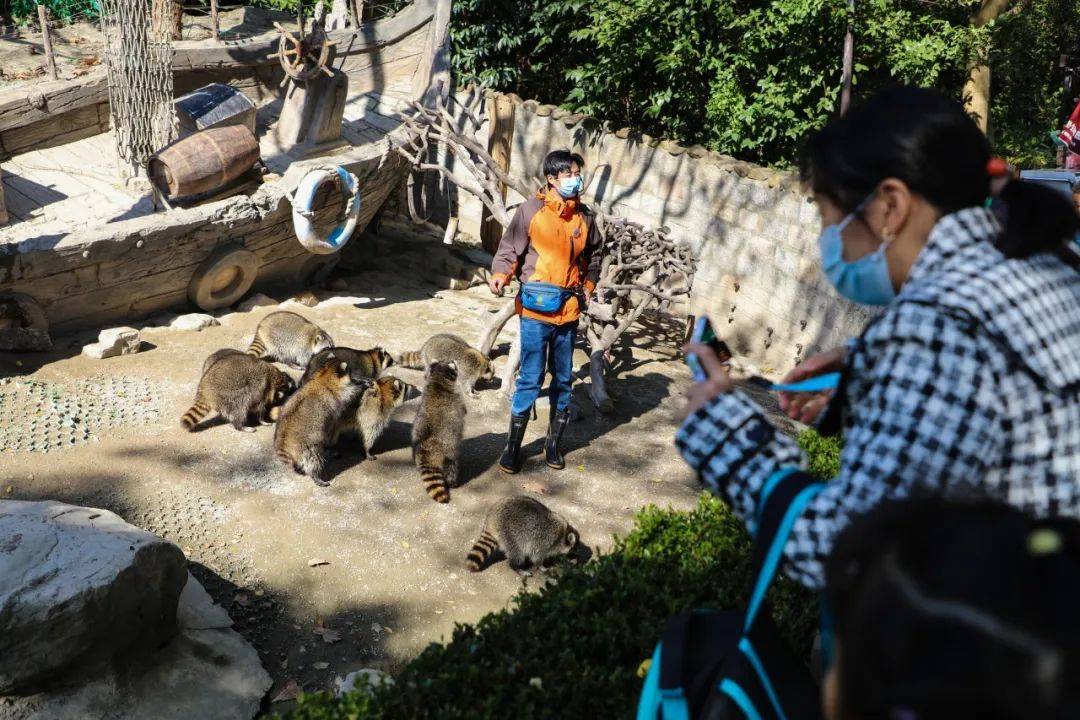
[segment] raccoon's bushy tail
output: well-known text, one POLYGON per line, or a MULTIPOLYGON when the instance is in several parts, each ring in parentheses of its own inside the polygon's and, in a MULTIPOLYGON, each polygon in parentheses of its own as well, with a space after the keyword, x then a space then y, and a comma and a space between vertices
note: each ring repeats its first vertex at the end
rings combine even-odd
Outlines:
POLYGON ((246 352, 246 354, 261 358, 266 354, 266 346, 262 339, 256 334, 246 352))
POLYGON ((421 480, 426 491, 433 500, 440 503, 448 503, 450 499, 449 491, 442 468, 430 466, 420 466, 421 480))
POLYGON ((184 413, 181 419, 182 426, 190 432, 193 432, 196 426, 211 413, 212 407, 201 395, 197 395, 190 409, 184 413))
POLYGON ((414 369, 424 369, 423 359, 420 351, 406 351, 396 358, 396 363, 403 368, 414 369))
POLYGON ((498 541, 489 531, 485 529, 477 540, 468 554, 466 560, 467 566, 470 572, 478 572, 484 567, 490 556, 498 547, 498 541))

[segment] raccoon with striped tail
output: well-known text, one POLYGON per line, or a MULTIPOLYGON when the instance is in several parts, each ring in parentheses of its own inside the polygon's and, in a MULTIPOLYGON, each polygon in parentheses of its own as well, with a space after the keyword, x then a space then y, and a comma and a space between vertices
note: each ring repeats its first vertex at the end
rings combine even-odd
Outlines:
POLYGON ((274 442, 275 453, 280 460, 300 474, 310 476, 316 485, 326 486, 330 484, 325 475, 325 448, 332 443, 343 414, 352 402, 368 387, 372 385, 372 380, 364 375, 361 368, 353 367, 345 360, 326 365, 298 389, 282 409, 275 429, 274 442))
POLYGON ((296 369, 304 370, 313 355, 334 345, 331 337, 315 324, 298 314, 286 311, 277 311, 266 315, 257 325, 253 339, 248 349, 247 354, 284 363, 296 369))
POLYGON ((448 334, 439 334, 431 337, 423 345, 419 351, 408 351, 399 355, 398 364, 403 367, 414 369, 424 369, 433 362, 453 362, 457 368, 458 382, 464 395, 479 397, 474 388, 476 381, 482 379, 489 381, 494 378, 494 369, 489 358, 456 335, 448 334))
POLYGON ((347 408, 337 427, 333 443, 337 444, 338 437, 343 433, 352 431, 356 433, 362 444, 367 458, 375 458, 372 449, 375 442, 388 426, 394 410, 405 402, 409 393, 410 386, 400 379, 387 375, 375 381, 374 385, 364 390, 360 397, 347 408))
POLYGON ((378 378, 382 371, 394 364, 392 356, 381 347, 376 347, 366 350, 358 350, 346 347, 331 347, 315 353, 307 363, 307 367, 301 380, 301 385, 306 382, 319 370, 336 359, 343 360, 373 379, 378 378))
POLYGON ((181 417, 181 423, 190 433, 211 413, 216 412, 230 422, 237 431, 255 432, 250 423, 271 422, 275 412, 293 392, 295 385, 292 379, 272 364, 237 351, 219 350, 208 357, 191 408, 181 417))
POLYGON ((412 430, 412 448, 414 462, 419 470, 426 491, 433 500, 440 503, 447 503, 450 499, 449 489, 457 484, 458 462, 466 412, 465 404, 457 380, 457 372, 453 363, 434 362, 426 370, 426 381, 412 430))
POLYGON ((579 534, 566 519, 537 500, 527 496, 516 496, 498 501, 488 510, 481 533, 466 558, 467 568, 472 572, 479 572, 485 567, 497 549, 505 554, 510 568, 523 577, 530 577, 532 568, 545 572, 545 563, 565 554, 578 561, 588 556, 588 550, 581 542, 579 534))

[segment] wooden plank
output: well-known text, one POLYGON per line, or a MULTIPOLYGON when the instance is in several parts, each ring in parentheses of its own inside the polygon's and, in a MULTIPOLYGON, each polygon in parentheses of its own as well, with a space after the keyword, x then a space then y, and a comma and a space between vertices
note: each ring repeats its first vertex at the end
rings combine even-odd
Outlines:
MULTIPOLYGON (((40 151, 36 151, 18 156, 10 161, 9 165, 23 182, 52 192, 53 197, 46 200, 45 204, 69 197, 75 197, 86 194, 88 190, 87 186, 55 164, 53 158, 40 151), (61 194, 63 198, 54 197, 61 194)), ((32 193, 26 192, 30 197, 34 197, 32 193)))
POLYGON ((6 174, 2 181, 5 187, 5 201, 9 213, 24 221, 41 216, 43 212, 40 205, 18 190, 16 186, 11 183, 12 176, 6 174))
POLYGON ((106 71, 103 66, 83 76, 70 80, 39 82, 29 88, 16 88, 0 93, 0 133, 13 129, 54 119, 73 110, 108 102, 108 93, 106 71))
POLYGON ((67 113, 61 118, 35 123, 22 127, 9 130, 0 135, 0 145, 4 154, 9 157, 31 149, 38 149, 63 144, 98 134, 103 131, 96 106, 88 106, 67 113))

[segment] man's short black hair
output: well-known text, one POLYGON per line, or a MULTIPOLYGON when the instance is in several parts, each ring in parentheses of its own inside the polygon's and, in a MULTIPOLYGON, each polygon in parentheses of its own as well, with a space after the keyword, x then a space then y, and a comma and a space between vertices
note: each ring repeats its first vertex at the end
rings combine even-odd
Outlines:
POLYGON ((579 154, 571 153, 567 150, 555 150, 548 153, 543 162, 543 172, 545 177, 550 176, 558 177, 560 173, 571 170, 572 165, 576 163, 581 170, 584 166, 584 160, 579 154))

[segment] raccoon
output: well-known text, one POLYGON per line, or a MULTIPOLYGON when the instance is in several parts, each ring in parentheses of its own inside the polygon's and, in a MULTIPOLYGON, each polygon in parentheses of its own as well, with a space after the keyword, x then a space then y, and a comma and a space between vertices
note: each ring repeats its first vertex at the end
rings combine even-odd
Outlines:
POLYGON ((259 322, 247 354, 284 363, 296 369, 305 369, 313 354, 334 346, 331 337, 317 326, 298 314, 286 311, 279 311, 268 314, 259 322))
POLYGON ((207 357, 202 367, 201 375, 205 375, 210 366, 223 357, 231 355, 240 355, 245 354, 238 350, 230 348, 224 348, 216 351, 207 357))
POLYGON ((368 350, 360 350, 344 347, 331 347, 315 353, 307 363, 307 367, 301 380, 301 384, 305 383, 321 368, 337 359, 344 360, 352 366, 354 365, 363 371, 370 378, 377 378, 383 370, 393 364, 393 357, 379 346, 368 350))
POLYGON ((218 350, 204 362, 204 371, 199 383, 192 406, 181 418, 181 424, 189 431, 194 431, 195 427, 212 412, 216 411, 233 425, 236 430, 255 432, 249 424, 272 421, 275 411, 293 392, 295 384, 291 378, 270 363, 236 351, 218 350))
POLYGON ((422 369, 435 361, 452 362, 456 365, 462 393, 471 397, 479 397, 473 387, 478 379, 492 380, 494 376, 494 369, 489 358, 459 337, 451 334, 438 334, 428 339, 419 351, 403 352, 398 361, 403 368, 422 369))
POLYGON ((465 404, 458 386, 456 369, 453 363, 435 362, 428 366, 426 373, 427 378, 412 430, 413 459, 420 472, 426 490, 432 499, 440 503, 449 503, 449 489, 457 484, 458 458, 466 411, 465 404))
POLYGON ((310 476, 317 486, 326 486, 330 483, 324 477, 325 446, 331 444, 344 411, 373 381, 346 361, 341 360, 336 363, 328 364, 320 370, 292 396, 282 409, 275 429, 274 446, 276 455, 298 473, 310 476))
POLYGON ((506 556, 510 567, 521 576, 528 577, 533 567, 545 572, 545 563, 561 555, 579 556, 582 547, 579 534, 563 517, 535 499, 525 496, 517 496, 497 501, 488 511, 480 536, 468 554, 466 561, 468 569, 473 572, 481 572, 496 549, 501 549, 506 556))
POLYGON ((405 402, 410 387, 399 379, 388 376, 376 380, 374 385, 366 389, 350 406, 345 412, 336 430, 337 435, 349 431, 355 431, 361 440, 367 457, 373 458, 372 447, 377 439, 384 431, 388 425, 393 411, 405 402))

